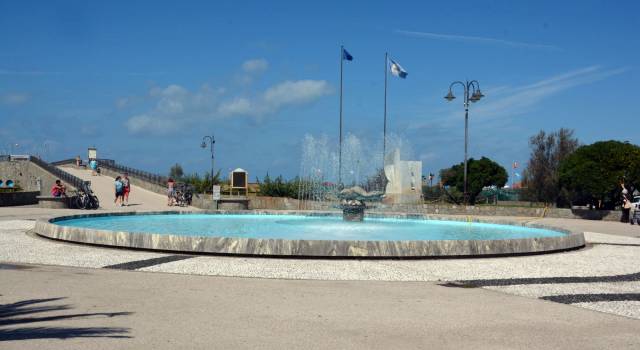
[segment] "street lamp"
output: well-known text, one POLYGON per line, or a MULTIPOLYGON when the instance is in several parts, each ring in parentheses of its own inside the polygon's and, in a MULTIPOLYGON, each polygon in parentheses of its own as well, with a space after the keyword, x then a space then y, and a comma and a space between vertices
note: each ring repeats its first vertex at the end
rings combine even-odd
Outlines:
POLYGON ((204 136, 201 143, 201 148, 205 149, 207 146, 207 140, 208 140, 210 144, 211 160, 211 171, 212 191, 212 199, 213 197, 213 190, 214 182, 213 184, 214 172, 214 149, 215 139, 213 135, 211 136, 204 136))
POLYGON ((452 92, 453 85, 461 85, 464 90, 465 123, 464 159, 464 203, 468 205, 467 178, 467 169, 468 147, 468 118, 469 102, 475 103, 485 96, 481 92, 478 80, 465 81, 467 82, 455 81, 450 84, 449 91, 447 95, 444 98, 450 102, 455 98, 452 92))

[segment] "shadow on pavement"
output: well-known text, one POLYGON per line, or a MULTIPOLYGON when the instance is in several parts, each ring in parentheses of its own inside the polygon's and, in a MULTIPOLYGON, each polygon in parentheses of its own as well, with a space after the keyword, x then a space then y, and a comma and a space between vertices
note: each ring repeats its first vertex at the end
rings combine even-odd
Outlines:
POLYGON ((599 283, 622 282, 633 282, 640 281, 640 272, 634 273, 621 275, 601 276, 568 277, 550 277, 528 278, 487 279, 469 280, 461 280, 456 282, 460 284, 469 285, 477 287, 498 286, 518 285, 541 284, 555 284, 578 283, 599 283))
POLYGON ((623 301, 640 301, 640 293, 624 293, 620 294, 577 294, 561 295, 545 296, 540 298, 540 299, 552 301, 560 303, 568 304, 588 302, 600 302, 623 301))
POLYGON ((132 315, 132 312, 92 313, 82 313, 58 315, 54 315, 24 316, 41 313, 68 310, 72 308, 68 305, 43 305, 43 304, 64 299, 65 298, 48 298, 44 299, 31 299, 8 304, 0 305, 0 328, 0 341, 20 340, 53 338, 58 339, 64 339, 84 337, 132 338, 127 335, 129 328, 111 327, 36 327, 6 328, 7 326, 22 325, 31 323, 56 321, 68 319, 75 319, 97 317, 111 317, 132 315))

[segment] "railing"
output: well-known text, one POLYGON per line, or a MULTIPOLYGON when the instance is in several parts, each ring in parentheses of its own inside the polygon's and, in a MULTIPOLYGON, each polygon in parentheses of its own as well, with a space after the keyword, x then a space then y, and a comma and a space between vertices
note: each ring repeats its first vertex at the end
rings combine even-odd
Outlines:
POLYGON ((30 156, 29 160, 61 180, 69 184, 74 187, 87 193, 91 193, 90 181, 86 181, 81 179, 58 168, 52 164, 46 162, 39 158, 35 156, 30 156))
POLYGON ((54 166, 57 166, 71 164, 76 164, 76 159, 72 158, 67 159, 62 160, 58 161, 49 163, 54 166))
MULTIPOLYGON (((131 176, 147 182, 163 186, 165 186, 167 182, 168 178, 164 176, 152 173, 120 164, 116 163, 115 160, 109 159, 97 159, 99 169, 100 168, 105 168, 113 171, 119 173, 127 173, 131 176)), ((71 158, 62 160, 50 163, 55 166, 72 164, 75 165, 76 163, 76 158, 71 158)))
POLYGON ((113 171, 120 173, 127 173, 133 177, 137 178, 144 181, 162 186, 166 185, 168 178, 164 176, 129 167, 124 165, 118 164, 113 160, 109 159, 97 159, 99 167, 107 168, 113 171))
MULTIPOLYGON (((91 193, 90 181, 86 181, 81 179, 58 168, 53 164, 48 163, 45 161, 35 156, 27 156, 23 158, 19 158, 19 160, 27 160, 32 162, 35 164, 64 182, 74 187, 87 193, 91 193)), ((0 161, 10 161, 14 158, 9 155, 0 155, 0 161)))
MULTIPOLYGON (((99 169, 100 168, 104 168, 120 173, 127 173, 132 176, 144 181, 164 186, 168 179, 167 177, 138 169, 130 167, 120 164, 116 163, 115 160, 109 159, 97 159, 99 169)), ((50 163, 55 166, 66 165, 70 164, 75 165, 77 160, 73 158, 69 158, 50 163)))

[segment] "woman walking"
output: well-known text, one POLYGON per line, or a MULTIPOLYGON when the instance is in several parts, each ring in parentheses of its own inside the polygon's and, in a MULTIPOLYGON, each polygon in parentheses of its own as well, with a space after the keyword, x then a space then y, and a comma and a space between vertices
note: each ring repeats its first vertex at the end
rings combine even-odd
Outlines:
POLYGON ((622 209, 621 222, 625 223, 629 223, 630 212, 631 206, 631 200, 628 191, 625 186, 623 181, 621 183, 622 191, 621 196, 622 194, 622 209))
POLYGON ((124 173, 121 181, 123 184, 123 195, 124 205, 128 207, 128 202, 130 190, 131 188, 130 181, 128 177, 128 173, 124 173))
POLYGON ((123 202, 124 186, 120 176, 117 176, 114 183, 115 189, 115 198, 114 203, 117 207, 118 205, 118 201, 120 201, 120 206, 124 206, 123 202))

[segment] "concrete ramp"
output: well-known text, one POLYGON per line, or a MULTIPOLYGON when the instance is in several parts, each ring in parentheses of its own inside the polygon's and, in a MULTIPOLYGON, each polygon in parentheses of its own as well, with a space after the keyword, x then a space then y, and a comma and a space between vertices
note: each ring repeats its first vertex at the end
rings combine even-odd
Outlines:
MULTIPOLYGON (((91 187, 93 191, 99 199, 101 208, 109 210, 119 208, 114 203, 115 195, 114 178, 109 176, 104 175, 92 176, 90 170, 82 168, 78 168, 71 166, 63 166, 61 169, 84 180, 91 181, 91 187)), ((179 207, 171 207, 167 206, 167 200, 166 196, 132 185, 129 197, 129 206, 121 209, 134 211, 145 210, 167 210, 176 209, 179 207)), ((188 207, 189 210, 198 210, 193 207, 188 207)))

